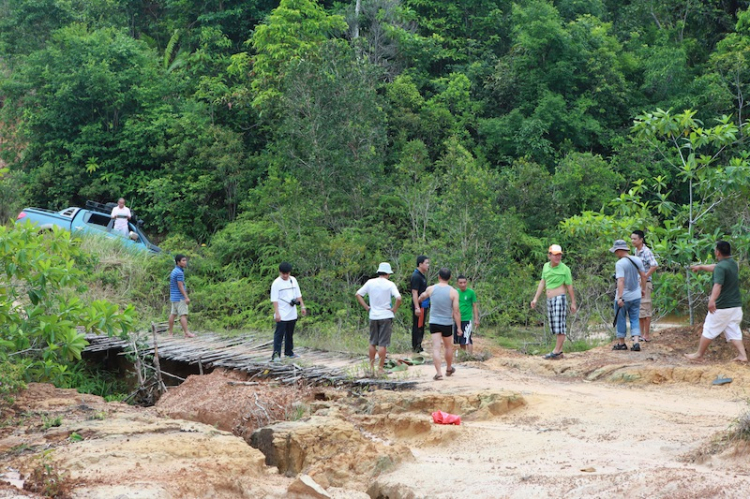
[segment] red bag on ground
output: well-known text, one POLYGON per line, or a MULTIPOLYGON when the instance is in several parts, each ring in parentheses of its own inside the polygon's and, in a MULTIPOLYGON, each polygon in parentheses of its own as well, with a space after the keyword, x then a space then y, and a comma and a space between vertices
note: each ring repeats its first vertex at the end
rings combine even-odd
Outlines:
POLYGON ((449 424, 457 425, 461 425, 461 417, 457 415, 450 414, 442 411, 437 411, 432 413, 432 417, 435 424, 442 424, 451 425, 449 424))

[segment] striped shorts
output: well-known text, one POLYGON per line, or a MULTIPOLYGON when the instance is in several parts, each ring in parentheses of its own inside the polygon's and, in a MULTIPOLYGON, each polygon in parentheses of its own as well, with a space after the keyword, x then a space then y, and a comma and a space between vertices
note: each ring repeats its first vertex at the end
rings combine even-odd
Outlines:
POLYGON ((552 333, 556 335, 565 335, 567 332, 566 328, 567 308, 567 298, 566 294, 563 294, 547 299, 547 306, 548 324, 552 333))

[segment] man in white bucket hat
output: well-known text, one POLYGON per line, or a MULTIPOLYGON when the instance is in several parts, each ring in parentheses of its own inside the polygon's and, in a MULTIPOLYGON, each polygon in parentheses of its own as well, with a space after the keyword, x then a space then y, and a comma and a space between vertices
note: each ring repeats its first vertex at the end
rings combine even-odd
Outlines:
POLYGON ((641 351, 639 339, 641 335, 639 321, 641 299, 645 293, 647 279, 642 260, 638 257, 629 255, 629 245, 623 240, 616 240, 609 251, 615 254, 618 259, 615 269, 615 275, 617 286, 615 304, 615 320, 617 343, 613 346, 613 350, 628 350, 625 340, 627 333, 627 326, 626 315, 630 322, 631 336, 633 344, 630 350, 637 352, 641 351))
POLYGON ((391 340, 393 319, 402 301, 401 296, 395 284, 388 279, 393 272, 389 263, 381 262, 377 271, 378 277, 369 280, 356 292, 356 300, 369 312, 370 326, 369 352, 370 370, 374 372, 374 365, 376 350, 379 357, 379 364, 378 375, 383 375, 386 352, 391 340), (369 304, 365 303, 364 296, 369 295, 369 304), (395 306, 391 301, 395 297, 395 306))

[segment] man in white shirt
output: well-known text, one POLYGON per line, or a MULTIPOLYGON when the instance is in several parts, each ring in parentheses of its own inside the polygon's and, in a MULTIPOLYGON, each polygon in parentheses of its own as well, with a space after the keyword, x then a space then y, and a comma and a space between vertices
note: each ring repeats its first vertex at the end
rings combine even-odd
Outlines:
POLYGON ((374 364, 376 349, 379 357, 379 364, 378 375, 384 375, 384 364, 387 348, 390 344, 392 332, 393 319, 402 301, 401 296, 395 284, 389 280, 392 270, 389 263, 384 262, 379 265, 377 278, 370 279, 357 292, 355 296, 359 303, 369 312, 370 326, 369 353, 370 371, 374 373, 374 364), (369 295, 369 306, 364 299, 365 295, 369 295), (395 307, 392 303, 392 298, 396 298, 395 307))
POLYGON ((279 265, 279 276, 273 283, 271 289, 271 299, 274 309, 274 318, 276 325, 273 348, 272 361, 279 361, 281 354, 282 340, 284 344, 284 353, 287 358, 295 358, 300 357, 293 352, 293 335, 297 317, 297 305, 301 305, 301 315, 306 316, 306 308, 302 298, 300 289, 295 278, 290 275, 292 268, 289 263, 284 262, 279 265))
POLYGON ((114 219, 114 230, 121 233, 127 237, 129 234, 129 227, 128 223, 131 217, 131 213, 130 209, 126 207, 124 198, 119 198, 116 208, 115 206, 111 213, 111 218, 114 219))

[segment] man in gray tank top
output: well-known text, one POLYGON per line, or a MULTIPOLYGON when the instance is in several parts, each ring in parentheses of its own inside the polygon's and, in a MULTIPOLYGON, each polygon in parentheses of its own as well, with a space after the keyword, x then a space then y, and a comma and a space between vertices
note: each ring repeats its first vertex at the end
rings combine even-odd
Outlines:
MULTIPOLYGON (((439 283, 429 287, 419 297, 420 302, 430 297, 431 311, 429 322, 432 341, 432 348, 433 362, 437 373, 432 379, 437 380, 442 380, 442 362, 440 358, 441 343, 445 349, 446 375, 450 376, 456 371, 452 365, 453 357, 453 337, 455 325, 461 323, 458 292, 450 285, 451 271, 446 268, 441 268, 438 274, 439 283)), ((456 334, 460 337, 463 333, 459 329, 456 334)))

